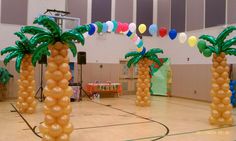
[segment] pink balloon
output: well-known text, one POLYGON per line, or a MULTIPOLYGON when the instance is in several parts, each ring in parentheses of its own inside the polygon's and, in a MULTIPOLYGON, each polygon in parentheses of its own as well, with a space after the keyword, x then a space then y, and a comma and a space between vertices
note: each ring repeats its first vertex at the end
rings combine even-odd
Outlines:
POLYGON ((129 28, 129 24, 127 23, 123 23, 122 31, 124 32, 128 30, 129 28))
POLYGON ((122 31, 122 26, 124 25, 120 22, 118 22, 118 26, 116 32, 119 33, 122 31))
POLYGON ((138 38, 138 36, 136 34, 132 40, 133 42, 137 42, 136 41, 138 38))

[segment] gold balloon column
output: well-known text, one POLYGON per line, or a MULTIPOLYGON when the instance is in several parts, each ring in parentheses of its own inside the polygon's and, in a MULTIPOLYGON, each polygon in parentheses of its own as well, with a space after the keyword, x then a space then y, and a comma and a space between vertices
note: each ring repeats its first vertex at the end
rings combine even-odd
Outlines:
POLYGON ((32 55, 30 55, 26 54, 22 60, 22 62, 20 70, 20 77, 18 81, 18 87, 19 85, 18 92, 18 96, 17 103, 16 105, 19 110, 20 113, 26 113, 31 114, 35 112, 36 107, 37 103, 34 97, 35 91, 35 87, 34 72, 34 68, 31 62, 32 55))
POLYGON ((157 53, 163 53, 163 50, 158 48, 153 48, 149 50, 146 53, 146 49, 144 46, 142 52, 134 51, 126 53, 125 58, 131 57, 127 63, 128 68, 132 67, 130 66, 132 65, 136 65, 138 62, 138 76, 137 85, 136 100, 135 102, 137 106, 143 106, 141 107, 149 106, 151 105, 150 96, 150 65, 154 62, 161 66, 162 64, 160 60, 157 55, 157 53))
POLYGON ((151 102, 150 101, 150 71, 150 67, 151 61, 149 59, 145 58, 143 59, 141 59, 138 64, 138 77, 137 84, 136 101, 136 105, 139 106, 150 106, 151 102))
POLYGON ((229 66, 228 66, 226 58, 225 53, 221 53, 218 57, 215 53, 213 56, 212 76, 212 87, 211 94, 212 98, 211 109, 211 115, 209 119, 209 122, 214 125, 232 125, 233 121, 232 115, 231 110, 232 112, 232 105, 230 104, 230 100, 231 92, 229 88, 229 81, 230 83, 229 76, 229 66))
POLYGON ((49 45, 49 50, 51 51, 51 55, 48 59, 48 64, 45 76, 46 80, 46 85, 43 92, 46 97, 45 101, 44 112, 45 113, 44 122, 40 126, 40 131, 43 135, 43 141, 69 141, 69 137, 73 130, 73 126, 69 121, 72 108, 70 104, 70 98, 73 92, 72 88, 68 85, 68 81, 72 77, 69 69, 68 46, 65 44, 60 43, 62 42, 58 42, 53 45, 49 45))

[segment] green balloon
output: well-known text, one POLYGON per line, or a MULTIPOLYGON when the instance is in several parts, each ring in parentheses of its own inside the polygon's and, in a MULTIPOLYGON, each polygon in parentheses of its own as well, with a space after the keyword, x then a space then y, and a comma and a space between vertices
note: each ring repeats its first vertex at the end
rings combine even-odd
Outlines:
POLYGON ((203 52, 203 55, 206 57, 210 57, 212 55, 212 51, 211 50, 207 48, 207 50, 206 48, 203 52))
POLYGON ((112 32, 115 32, 118 26, 118 25, 117 21, 114 20, 112 21, 114 26, 112 32))
POLYGON ((102 32, 103 24, 101 22, 98 21, 94 23, 96 24, 98 28, 97 32, 99 33, 102 32))
POLYGON ((202 40, 200 40, 197 45, 200 52, 202 53, 206 48, 206 42, 202 40))

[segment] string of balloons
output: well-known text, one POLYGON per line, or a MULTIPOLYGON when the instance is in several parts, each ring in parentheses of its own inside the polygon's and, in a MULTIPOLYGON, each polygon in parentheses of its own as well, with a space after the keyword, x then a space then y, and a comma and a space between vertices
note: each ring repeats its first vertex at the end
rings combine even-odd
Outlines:
MULTIPOLYGON (((97 31, 100 25, 101 32, 111 32, 122 33, 127 34, 128 32, 129 31, 133 33, 137 32, 135 31, 137 30, 141 35, 145 33, 146 32, 150 32, 148 33, 152 36, 158 35, 162 38, 168 35, 171 40, 176 40, 174 39, 178 38, 179 42, 183 44, 184 43, 187 41, 189 46, 192 47, 194 47, 197 43, 198 42, 197 37, 193 36, 189 36, 189 38, 186 33, 182 32, 181 33, 177 33, 176 29, 171 29, 168 31, 169 30, 165 27, 160 27, 159 29, 157 24, 151 24, 148 28, 145 24, 141 24, 138 26, 134 23, 129 23, 131 24, 126 23, 118 22, 114 20, 112 21, 108 21, 100 24, 96 24, 99 22, 96 22, 91 24, 95 26, 94 28, 94 32, 92 29, 90 33, 90 34, 97 31)), ((132 39, 132 40, 137 43, 136 39, 139 39, 136 37, 132 39)))

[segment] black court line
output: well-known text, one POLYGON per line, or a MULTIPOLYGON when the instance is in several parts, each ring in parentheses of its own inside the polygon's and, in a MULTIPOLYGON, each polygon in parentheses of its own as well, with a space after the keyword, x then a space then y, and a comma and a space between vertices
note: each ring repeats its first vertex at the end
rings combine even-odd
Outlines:
MULTIPOLYGON (((236 127, 236 125, 231 125, 233 126, 225 127, 220 127, 216 128, 204 129, 192 131, 177 133, 166 135, 169 136, 176 136, 180 135, 191 134, 200 132, 209 131, 221 129, 230 128, 236 127)), ((152 137, 147 137, 134 139, 128 140, 126 141, 134 141, 146 139, 150 139, 158 137, 161 137, 159 136, 150 136, 152 137)))
POLYGON ((28 122, 17 109, 12 103, 10 103, 14 109, 23 120, 25 122, 29 128, 37 137, 42 138, 35 130, 37 126, 32 127, 28 122))
POLYGON ((166 129, 166 133, 164 135, 160 136, 159 136, 156 138, 151 141, 154 141, 159 140, 165 137, 169 134, 169 128, 164 124, 160 122, 153 120, 149 118, 144 117, 131 112, 126 111, 118 108, 112 107, 111 105, 107 105, 102 103, 100 103, 93 101, 89 101, 92 102, 96 104, 104 106, 112 109, 120 111, 126 113, 130 114, 143 119, 151 121, 158 124, 162 126, 166 129))
POLYGON ((152 121, 147 121, 145 122, 137 122, 131 123, 117 124, 108 125, 100 126, 86 127, 78 128, 74 128, 74 130, 88 129, 99 128, 110 127, 119 126, 123 126, 130 125, 139 124, 152 123, 152 121))

